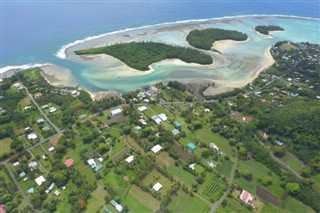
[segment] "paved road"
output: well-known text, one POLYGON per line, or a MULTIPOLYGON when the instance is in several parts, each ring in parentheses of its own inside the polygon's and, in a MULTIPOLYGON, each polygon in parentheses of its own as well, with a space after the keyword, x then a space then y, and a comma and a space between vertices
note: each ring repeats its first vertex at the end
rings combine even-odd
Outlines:
POLYGON ((228 182, 228 186, 226 190, 217 202, 214 203, 211 207, 211 212, 214 212, 224 200, 227 196, 233 183, 234 178, 236 169, 237 167, 238 161, 238 157, 236 156, 234 160, 234 164, 231 171, 228 182))
POLYGON ((37 210, 36 210, 32 204, 29 199, 24 192, 19 183, 15 177, 13 173, 8 165, 8 159, 4 164, 6 168, 14 183, 18 189, 21 195, 29 207, 36 212, 40 212, 37 210))
POLYGON ((42 110, 41 108, 35 100, 32 95, 33 94, 30 94, 28 90, 24 85, 24 88, 26 91, 28 95, 33 103, 37 108, 40 113, 46 120, 55 130, 58 133, 62 133, 62 130, 60 129, 53 123, 51 121, 42 110))

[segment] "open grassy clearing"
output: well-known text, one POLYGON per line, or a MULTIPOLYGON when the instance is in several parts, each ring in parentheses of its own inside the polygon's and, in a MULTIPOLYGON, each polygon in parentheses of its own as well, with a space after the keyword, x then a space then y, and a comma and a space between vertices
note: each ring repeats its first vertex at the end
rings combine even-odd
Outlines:
POLYGON ((91 196, 87 203, 88 203, 87 205, 86 212, 90 213, 91 212, 96 212, 101 208, 103 207, 105 203, 104 198, 108 193, 104 190, 104 188, 102 184, 98 184, 98 186, 91 194, 91 196))
POLYGON ((251 181, 249 181, 243 178, 235 178, 234 180, 234 184, 235 184, 240 187, 244 189, 249 192, 254 194, 256 190, 256 188, 255 184, 251 181))
POLYGON ((157 170, 153 169, 142 181, 142 183, 145 187, 149 187, 151 189, 158 181, 162 186, 162 187, 159 192, 161 194, 161 198, 162 197, 168 192, 172 185, 172 182, 167 178, 159 172, 157 170))
POLYGON ((284 212, 287 213, 315 213, 315 211, 308 206, 305 205, 301 202, 290 196, 289 195, 285 203, 285 208, 284 212))
POLYGON ((188 185, 192 185, 192 184, 196 183, 196 181, 195 176, 190 173, 186 171, 183 168, 179 167, 174 166, 176 165, 172 165, 168 167, 168 171, 173 175, 179 180, 183 182, 188 185))
POLYGON ((116 174, 115 175, 114 169, 110 170, 109 170, 103 180, 104 183, 109 185, 116 193, 122 196, 126 191, 126 190, 129 185, 129 183, 123 179, 123 177, 116 174))
POLYGON ((161 166, 162 168, 163 166, 167 167, 172 166, 170 165, 174 164, 175 160, 171 157, 169 155, 167 152, 162 152, 156 156, 156 160, 157 164, 161 166))
POLYGON ((5 153, 7 153, 11 152, 10 143, 11 145, 12 139, 10 138, 5 138, 1 140, 0 141, 0 156, 5 153))
POLYGON ((216 212, 219 213, 248 213, 252 212, 244 205, 237 200, 235 199, 230 198, 226 197, 227 205, 223 207, 224 206, 220 205, 216 212))
POLYGON ((292 156, 290 156, 287 152, 285 156, 281 158, 288 166, 294 170, 299 173, 301 172, 302 166, 300 162, 298 161, 300 160, 298 160, 292 156))
POLYGON ((210 207, 207 203, 196 196, 191 196, 182 191, 179 191, 178 196, 173 197, 171 202, 168 207, 169 209, 170 210, 175 213, 196 213, 194 212, 201 213, 206 213, 210 211, 210 207))
POLYGON ((130 190, 125 200, 128 205, 130 210, 133 212, 140 212, 144 209, 149 210, 146 212, 156 212, 160 207, 160 202, 151 196, 150 194, 143 191, 138 187, 135 185, 133 185, 130 190), (139 208, 137 208, 136 203, 137 202, 144 206, 144 208, 141 208, 139 205, 139 208), (137 201, 136 202, 132 202, 135 201, 137 201))
POLYGON ((233 166, 233 162, 230 160, 224 160, 223 163, 220 164, 217 169, 218 169, 218 171, 227 177, 229 177, 230 174, 233 166))

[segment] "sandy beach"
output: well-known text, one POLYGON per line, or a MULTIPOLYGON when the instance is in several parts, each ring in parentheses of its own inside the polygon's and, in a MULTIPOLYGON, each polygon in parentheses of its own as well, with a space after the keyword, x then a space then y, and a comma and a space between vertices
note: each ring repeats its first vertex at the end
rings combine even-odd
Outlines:
POLYGON ((76 85, 77 83, 76 79, 74 77, 70 71, 70 70, 67 69, 56 65, 46 65, 40 67, 42 71, 41 73, 44 78, 46 79, 48 83, 54 86, 68 86, 72 87, 76 85))

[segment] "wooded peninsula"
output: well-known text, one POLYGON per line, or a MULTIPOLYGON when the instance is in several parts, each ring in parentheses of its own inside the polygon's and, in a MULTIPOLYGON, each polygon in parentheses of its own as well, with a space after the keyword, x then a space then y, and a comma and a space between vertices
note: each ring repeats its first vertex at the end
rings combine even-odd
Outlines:
POLYGON ((256 31, 260 33, 265 35, 269 35, 269 32, 272 31, 284 31, 284 29, 282 27, 273 25, 260 25, 255 27, 255 31, 256 31))
POLYGON ((212 57, 194 49, 176 46, 166 44, 162 43, 152 42, 132 42, 130 43, 126 43, 116 44, 108 46, 76 51, 74 52, 78 55, 93 54, 107 54, 112 56, 118 59, 126 64, 130 67, 135 69, 144 71, 149 70, 149 66, 153 63, 161 61, 165 59, 179 59, 187 63, 196 63, 206 65, 213 63, 212 57))
POLYGON ((207 50, 211 50, 212 46, 212 44, 216 41, 223 40, 227 40, 244 41, 248 39, 248 36, 244 33, 233 30, 227 30, 215 28, 209 28, 211 29, 195 30, 191 31, 187 36, 186 38, 189 44, 194 47, 201 49, 207 50))

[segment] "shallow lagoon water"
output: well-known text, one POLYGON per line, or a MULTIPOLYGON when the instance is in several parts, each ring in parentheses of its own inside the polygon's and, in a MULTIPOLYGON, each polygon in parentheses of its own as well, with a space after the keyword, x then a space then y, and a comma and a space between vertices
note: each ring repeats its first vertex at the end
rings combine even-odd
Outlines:
MULTIPOLYGON (((107 60, 102 68, 91 64, 78 73, 80 84, 85 81, 88 89, 92 91, 106 90, 127 91, 131 91, 147 85, 170 80, 189 80, 200 79, 240 81, 245 79, 252 75, 252 70, 258 67, 263 59, 264 52, 272 45, 279 41, 288 40, 295 42, 308 42, 320 44, 320 34, 319 32, 320 22, 315 20, 289 18, 265 17, 261 18, 255 17, 243 17, 232 19, 226 22, 211 20, 199 25, 200 28, 215 27, 236 30, 246 33, 249 37, 248 41, 239 43, 224 51, 222 55, 210 53, 218 64, 211 66, 196 66, 156 63, 152 65, 153 71, 142 74, 134 74, 136 73, 121 75, 126 70, 121 66, 114 66, 114 59, 109 65, 107 60), (272 38, 267 37, 259 34, 253 30, 255 26, 262 24, 266 25, 271 24, 278 25, 284 28, 285 32, 271 32, 272 38)), ((137 41, 151 41, 164 42, 175 45, 184 46, 188 45, 184 38, 186 33, 180 29, 176 31, 169 31, 148 35, 137 39, 137 41)))

